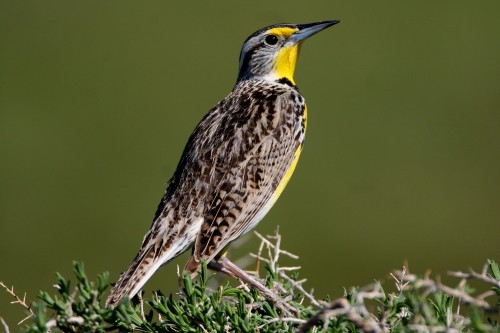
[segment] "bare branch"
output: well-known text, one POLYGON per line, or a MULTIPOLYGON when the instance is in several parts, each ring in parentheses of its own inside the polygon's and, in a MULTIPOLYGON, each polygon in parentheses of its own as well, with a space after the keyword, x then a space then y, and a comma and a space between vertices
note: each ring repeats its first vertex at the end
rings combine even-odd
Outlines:
POLYGON ((483 300, 477 299, 471 296, 465 292, 460 290, 454 289, 438 282, 436 284, 437 288, 447 294, 456 298, 460 300, 460 302, 468 304, 472 304, 489 312, 497 312, 498 309, 491 307, 488 303, 483 300))
POLYGON ((463 290, 468 279, 475 279, 492 284, 495 286, 500 285, 499 281, 498 281, 488 275, 483 269, 483 273, 479 274, 471 270, 471 273, 455 272, 448 272, 452 276, 457 277, 462 279, 457 288, 452 288, 443 284, 437 280, 432 280, 428 275, 422 279, 418 279, 416 275, 411 274, 407 274, 403 271, 397 271, 390 275, 396 280, 397 289, 403 291, 408 290, 411 288, 421 288, 425 289, 427 294, 429 294, 440 291, 459 300, 460 303, 465 304, 471 304, 490 313, 500 313, 500 308, 499 308, 490 304, 483 299, 494 294, 487 292, 475 297, 472 296, 463 290), (414 286, 408 286, 408 282, 414 282, 414 286))
POLYGON ((299 282, 295 281, 282 272, 279 272, 279 276, 291 283, 294 287, 296 289, 300 291, 304 296, 308 298, 313 305, 319 308, 322 308, 322 306, 318 300, 316 300, 314 296, 306 291, 299 282))
POLYGON ((327 326, 327 322, 331 320, 333 317, 346 316, 351 322, 357 326, 360 331, 368 333, 381 333, 388 332, 388 329, 383 329, 377 321, 370 316, 366 317, 361 316, 357 308, 351 305, 348 300, 343 297, 332 302, 329 307, 322 310, 312 317, 300 328, 299 332, 307 332, 322 321, 325 322, 325 329, 327 326))
POLYGON ((471 279, 473 278, 493 285, 497 287, 498 288, 500 288, 500 280, 496 280, 496 279, 488 275, 484 268, 482 273, 478 273, 471 269, 469 273, 465 273, 460 271, 455 272, 453 271, 448 272, 449 275, 459 278, 466 279, 471 279))
POLYGON ((137 294, 138 300, 139 298, 140 310, 140 314, 143 321, 146 321, 144 309, 144 305, 143 296, 142 298, 143 291, 141 291, 137 294))
POLYGON ((301 269, 301 266, 296 266, 294 267, 280 267, 276 269, 279 271, 295 271, 301 269))
POLYGON ((0 322, 1 322, 4 329, 4 332, 6 333, 10 333, 9 327, 8 326, 4 319, 1 316, 0 318, 0 322))
POLYGON ((18 323, 18 325, 22 324, 25 321, 30 318, 35 316, 35 314, 31 307, 31 304, 28 305, 26 302, 26 294, 24 294, 23 298, 19 297, 17 293, 14 291, 14 287, 13 286, 9 289, 4 283, 0 281, 0 286, 4 288, 7 292, 8 293, 15 298, 15 301, 12 301, 11 304, 19 304, 23 307, 29 311, 30 315, 29 315, 18 323))
POLYGON ((304 324, 306 321, 302 319, 290 317, 286 317, 284 318, 274 318, 269 320, 265 323, 259 326, 258 327, 259 330, 263 328, 268 325, 273 323, 282 321, 283 322, 292 322, 304 324))

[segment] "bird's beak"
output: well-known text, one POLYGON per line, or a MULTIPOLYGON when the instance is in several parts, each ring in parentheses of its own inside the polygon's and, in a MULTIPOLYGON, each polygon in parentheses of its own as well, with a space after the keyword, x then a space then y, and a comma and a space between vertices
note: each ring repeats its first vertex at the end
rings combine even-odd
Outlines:
POLYGON ((317 33, 331 26, 341 22, 342 21, 336 20, 331 20, 329 21, 324 21, 306 24, 297 25, 298 31, 293 34, 293 35, 289 37, 287 43, 296 44, 317 33))

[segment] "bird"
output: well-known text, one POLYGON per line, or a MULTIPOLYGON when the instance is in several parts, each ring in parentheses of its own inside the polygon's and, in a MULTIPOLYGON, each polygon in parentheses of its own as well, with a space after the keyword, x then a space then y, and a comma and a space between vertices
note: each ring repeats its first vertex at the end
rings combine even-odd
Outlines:
POLYGON ((136 295, 158 268, 192 247, 192 254, 184 268, 191 276, 195 276, 203 261, 215 264, 229 244, 254 228, 269 211, 286 186, 295 168, 303 147, 307 121, 307 107, 294 79, 294 73, 301 46, 305 39, 340 22, 338 19, 304 24, 274 24, 258 30, 245 40, 239 58, 239 70, 236 83, 232 91, 205 115, 190 136, 176 168, 156 211, 150 228, 144 237, 139 251, 129 268, 122 274, 114 285, 106 302, 107 306, 115 307, 125 296, 131 298, 136 295))

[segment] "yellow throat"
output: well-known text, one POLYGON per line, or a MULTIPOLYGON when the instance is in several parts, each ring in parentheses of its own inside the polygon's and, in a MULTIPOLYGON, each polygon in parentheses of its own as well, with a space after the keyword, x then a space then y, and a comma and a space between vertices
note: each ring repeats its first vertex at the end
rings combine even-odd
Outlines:
MULTIPOLYGON (((275 59, 274 64, 275 71, 274 74, 278 79, 285 78, 294 84, 295 84, 294 78, 294 73, 297 60, 299 55, 302 42, 296 44, 291 46, 286 46, 281 49, 275 59)), ((283 27, 281 28, 275 28, 271 29, 266 33, 273 34, 283 36, 287 38, 299 30, 296 28, 283 27)))

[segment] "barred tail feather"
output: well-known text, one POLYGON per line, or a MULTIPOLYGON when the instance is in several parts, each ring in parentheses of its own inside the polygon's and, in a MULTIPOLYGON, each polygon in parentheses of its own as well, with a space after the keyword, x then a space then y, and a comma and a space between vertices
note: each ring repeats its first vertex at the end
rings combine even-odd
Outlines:
POLYGON ((121 275, 119 279, 112 289, 110 294, 106 302, 106 306, 111 306, 113 307, 121 301, 123 297, 127 296, 131 298, 136 295, 147 281, 155 272, 160 266, 174 257, 176 253, 172 253, 174 249, 170 248, 159 256, 156 256, 158 250, 153 246, 136 257, 134 261, 127 271, 121 275))
MULTIPOLYGON (((188 249, 194 242, 203 222, 203 218, 198 218, 194 220, 184 221, 179 226, 185 225, 180 232, 176 231, 170 233, 167 239, 163 239, 163 235, 153 228, 148 233, 143 241, 142 248, 127 271, 121 275, 119 279, 112 289, 109 297, 106 302, 106 306, 114 306, 120 302, 123 297, 127 296, 131 298, 137 294, 143 286, 156 271, 159 267, 173 259, 188 249)), ((178 228, 180 221, 173 225, 160 221, 170 227, 166 229, 178 228)))

